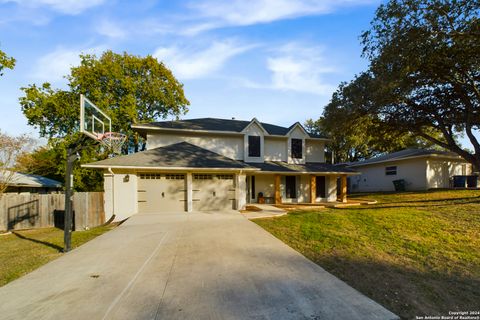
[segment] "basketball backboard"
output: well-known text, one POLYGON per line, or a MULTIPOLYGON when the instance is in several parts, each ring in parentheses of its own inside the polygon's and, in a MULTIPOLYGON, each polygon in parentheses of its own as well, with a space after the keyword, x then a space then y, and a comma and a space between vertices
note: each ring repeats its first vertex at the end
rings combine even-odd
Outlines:
POLYGON ((112 131, 111 126, 111 119, 94 104, 83 95, 80 95, 80 131, 93 139, 97 140, 102 139, 105 133, 112 131))

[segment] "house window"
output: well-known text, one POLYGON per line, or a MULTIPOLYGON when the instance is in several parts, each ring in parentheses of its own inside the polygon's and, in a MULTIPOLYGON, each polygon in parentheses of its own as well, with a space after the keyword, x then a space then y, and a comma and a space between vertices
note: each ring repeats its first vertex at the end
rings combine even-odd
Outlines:
POLYGON ((326 181, 325 176, 317 176, 316 179, 316 197, 325 198, 326 198, 326 194, 325 183, 326 181))
POLYGON ((251 157, 260 157, 260 149, 261 145, 260 136, 248 136, 248 156, 251 157))
POLYGON ((194 174, 193 177, 194 180, 209 180, 213 179, 213 176, 208 174, 194 174))
POLYGON ((255 187, 255 176, 252 176, 251 179, 251 187, 252 199, 255 199, 255 192, 256 194, 255 187))
POLYGON ((291 139, 291 157, 295 159, 301 159, 303 158, 302 153, 302 143, 303 145, 302 139, 291 139))
POLYGON ((390 167, 385 167, 385 175, 397 175, 397 166, 388 166, 390 167))
POLYGON ((286 198, 297 198, 296 191, 296 177, 294 176, 286 176, 286 198))
POLYGON ((233 180, 233 175, 217 175, 217 177, 216 175, 217 179, 222 180, 233 180))
POLYGON ((169 180, 184 180, 185 178, 186 177, 182 174, 166 174, 166 179, 169 180))
POLYGON ((161 174, 155 173, 141 173, 138 175, 140 179, 144 180, 145 179, 159 179, 161 178, 161 174))

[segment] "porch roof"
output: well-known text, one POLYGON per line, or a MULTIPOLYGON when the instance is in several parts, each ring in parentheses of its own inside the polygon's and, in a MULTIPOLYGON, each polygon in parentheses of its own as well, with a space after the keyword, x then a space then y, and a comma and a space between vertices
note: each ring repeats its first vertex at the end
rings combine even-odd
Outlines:
POLYGON ((261 170, 261 172, 276 173, 297 173, 320 174, 337 174, 356 175, 360 173, 353 169, 346 167, 342 165, 338 165, 323 163, 313 163, 313 162, 302 164, 290 164, 286 162, 280 161, 266 161, 263 163, 253 163, 249 162, 248 165, 252 167, 255 167, 261 170))
POLYGON ((243 162, 234 160, 186 142, 183 142, 174 144, 128 155, 121 156, 82 165, 82 167, 95 168, 115 168, 138 169, 184 170, 194 169, 211 170, 227 170, 258 171, 257 168, 249 166, 243 162))

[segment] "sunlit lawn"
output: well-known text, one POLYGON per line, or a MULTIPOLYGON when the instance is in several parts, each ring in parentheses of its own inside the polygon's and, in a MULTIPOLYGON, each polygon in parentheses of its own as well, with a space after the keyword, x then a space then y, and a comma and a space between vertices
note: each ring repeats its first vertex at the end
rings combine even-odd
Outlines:
POLYGON ((358 195, 358 197, 378 200, 378 204, 344 209, 324 209, 316 211, 295 211, 281 218, 254 220, 261 226, 289 245, 363 293, 380 303, 403 318, 413 318, 417 315, 448 315, 449 310, 480 310, 480 191, 460 190, 417 193, 358 195))
MULTIPOLYGON (((43 228, 20 231, 16 231, 11 234, 4 235, 0 235, 0 287, 30 272, 52 260, 57 258, 62 255, 64 231, 56 228, 43 228)), ((116 225, 108 225, 90 229, 86 231, 77 231, 72 233, 72 247, 75 248, 112 229, 116 225)))

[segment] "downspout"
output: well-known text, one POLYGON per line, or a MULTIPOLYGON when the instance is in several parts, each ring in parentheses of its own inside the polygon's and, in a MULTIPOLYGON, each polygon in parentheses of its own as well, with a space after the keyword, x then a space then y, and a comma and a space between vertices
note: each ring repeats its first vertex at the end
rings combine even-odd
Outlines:
POLYGON ((112 198, 112 217, 116 216, 115 215, 115 204, 114 187, 114 173, 111 168, 112 167, 108 167, 108 172, 111 174, 112 178, 111 182, 112 198))

